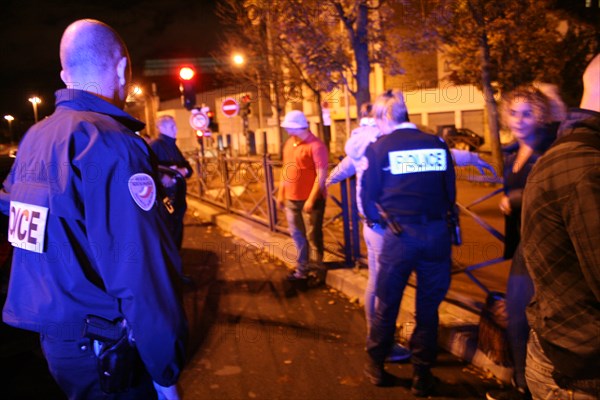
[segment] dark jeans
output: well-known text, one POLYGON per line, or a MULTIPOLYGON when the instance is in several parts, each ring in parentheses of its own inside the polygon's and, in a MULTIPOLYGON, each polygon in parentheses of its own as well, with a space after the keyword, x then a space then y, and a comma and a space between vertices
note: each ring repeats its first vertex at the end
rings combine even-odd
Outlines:
POLYGON ((43 352, 48 364, 50 373, 59 386, 70 400, 113 400, 156 399, 157 395, 149 375, 145 373, 137 386, 130 388, 128 392, 117 394, 106 394, 101 389, 98 374, 96 357, 89 339, 69 340, 52 339, 41 334, 40 339, 43 352))
POLYGON ((318 199, 315 202, 312 212, 310 213, 309 230, 307 236, 307 229, 302 211, 305 201, 301 200, 287 200, 285 212, 290 234, 297 248, 296 269, 300 272, 305 273, 309 259, 309 239, 317 254, 312 258, 319 263, 323 260, 324 251, 323 230, 322 231, 325 207, 325 199, 318 199))
POLYGON ((534 293, 534 286, 526 268, 525 261, 522 255, 520 244, 516 249, 513 257, 507 285, 506 303, 508 318, 507 334, 509 347, 513 361, 514 372, 513 375, 516 385, 521 388, 527 388, 527 384, 525 378, 525 362, 527 354, 527 345, 530 327, 527 320, 526 309, 532 298, 534 293))
POLYGON ((380 264, 376 284, 376 296, 374 317, 367 341, 367 351, 373 362, 382 366, 393 345, 397 318, 404 290, 411 273, 415 270, 417 279, 416 300, 416 325, 410 340, 410 346, 412 354, 411 362, 416 370, 426 370, 432 366, 437 356, 437 343, 439 316, 438 309, 448 290, 450 283, 451 246, 449 233, 446 221, 438 220, 415 224, 402 224, 404 231, 400 236, 394 236, 389 229, 385 230, 382 250, 379 260, 380 264))

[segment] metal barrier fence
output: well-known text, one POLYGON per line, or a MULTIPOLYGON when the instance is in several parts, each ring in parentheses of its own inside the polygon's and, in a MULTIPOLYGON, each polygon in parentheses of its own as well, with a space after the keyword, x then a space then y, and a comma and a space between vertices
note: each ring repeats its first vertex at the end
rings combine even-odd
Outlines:
MULTIPOLYGON (((282 165, 282 161, 270 159, 270 155, 247 157, 232 157, 224 152, 202 156, 191 155, 195 169, 195 176, 188 184, 188 195, 194 196, 205 202, 247 219, 268 227, 271 231, 288 234, 285 212, 276 208, 276 200, 282 165)), ((325 247, 327 252, 333 254, 348 265, 353 265, 356 255, 352 253, 352 229, 349 222, 349 215, 357 215, 349 211, 351 204, 348 182, 344 182, 340 185, 339 194, 335 189, 327 202, 323 227, 325 247)))
MULTIPOLYGON (((258 223, 273 231, 288 234, 287 225, 284 212, 276 208, 276 199, 282 164, 280 160, 272 160, 269 155, 246 157, 232 157, 223 152, 217 154, 211 153, 205 156, 191 155, 195 165, 195 177, 188 184, 188 194, 227 211, 258 223)), ((362 224, 359 220, 355 202, 356 194, 356 183, 354 177, 329 188, 329 196, 326 207, 323 229, 326 251, 338 257, 348 266, 366 265, 366 249, 362 239, 362 224)), ((473 211, 472 207, 498 194, 502 189, 494 189, 492 192, 466 205, 458 203, 463 217, 468 216, 498 240, 504 242, 504 236, 473 211)), ((502 181, 497 177, 478 173, 474 167, 457 167, 457 179, 473 182, 498 184, 502 181)), ((489 291, 472 273, 472 271, 503 261, 501 257, 470 265, 455 264, 453 274, 464 273, 478 286, 488 293, 489 291)))

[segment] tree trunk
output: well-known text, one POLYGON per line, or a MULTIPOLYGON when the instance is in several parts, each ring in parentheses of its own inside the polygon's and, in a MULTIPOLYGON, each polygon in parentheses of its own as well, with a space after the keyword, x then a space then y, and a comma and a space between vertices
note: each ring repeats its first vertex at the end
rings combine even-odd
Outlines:
POLYGON ((370 60, 369 56, 367 35, 368 23, 368 9, 366 3, 361 3, 359 6, 356 29, 356 34, 352 41, 357 69, 356 77, 357 89, 355 94, 357 117, 361 106, 365 103, 370 102, 370 60))
POLYGON ((484 31, 481 38, 481 54, 482 76, 482 84, 484 97, 486 105, 491 150, 493 159, 492 163, 500 177, 503 173, 503 159, 500 142, 497 104, 494 98, 494 94, 492 86, 490 70, 491 70, 491 60, 488 40, 486 32, 484 31))
POLYGON ((322 103, 322 99, 321 95, 319 91, 314 91, 313 89, 313 93, 315 94, 319 119, 319 131, 317 132, 317 136, 323 140, 324 140, 325 136, 324 135, 324 123, 323 118, 322 103))

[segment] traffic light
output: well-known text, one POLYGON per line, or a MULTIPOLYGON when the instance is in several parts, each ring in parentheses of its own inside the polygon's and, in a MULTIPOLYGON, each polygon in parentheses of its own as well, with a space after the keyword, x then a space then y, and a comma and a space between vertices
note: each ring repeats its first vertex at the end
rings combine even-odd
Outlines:
POLYGON ((191 67, 182 67, 179 71, 180 88, 182 103, 183 107, 190 111, 195 106, 196 102, 196 92, 195 88, 196 80, 196 74, 195 70, 191 67))
POLYGON ((209 120, 209 124, 208 127, 211 132, 218 132, 218 124, 214 121, 215 113, 211 110, 209 109, 206 113, 207 116, 209 120))
POLYGON ((245 94, 241 99, 240 110, 240 114, 242 118, 244 118, 248 116, 251 112, 250 104, 251 102, 251 98, 249 94, 245 94))

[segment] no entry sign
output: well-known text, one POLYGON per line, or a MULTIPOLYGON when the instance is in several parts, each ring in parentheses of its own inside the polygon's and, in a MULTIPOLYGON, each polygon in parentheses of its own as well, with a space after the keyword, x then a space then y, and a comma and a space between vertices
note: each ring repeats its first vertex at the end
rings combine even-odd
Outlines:
POLYGON ((225 116, 229 117, 233 117, 237 115, 239 111, 239 103, 233 98, 227 98, 223 100, 221 108, 225 116))

